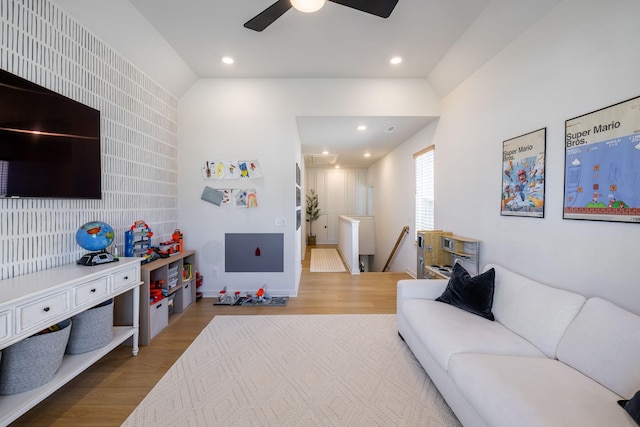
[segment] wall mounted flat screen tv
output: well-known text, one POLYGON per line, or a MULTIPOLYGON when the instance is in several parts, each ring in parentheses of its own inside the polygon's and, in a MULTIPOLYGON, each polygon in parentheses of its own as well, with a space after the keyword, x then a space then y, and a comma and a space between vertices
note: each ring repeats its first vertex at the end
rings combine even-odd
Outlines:
POLYGON ((100 120, 99 111, 0 69, 0 198, 44 198, 101 199, 100 120))

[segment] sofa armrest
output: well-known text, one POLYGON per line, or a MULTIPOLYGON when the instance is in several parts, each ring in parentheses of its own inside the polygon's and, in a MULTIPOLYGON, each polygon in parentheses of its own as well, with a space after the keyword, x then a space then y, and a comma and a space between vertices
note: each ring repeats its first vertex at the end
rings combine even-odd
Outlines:
POLYGON ((413 280, 401 280, 397 282, 397 306, 399 308, 402 301, 406 299, 429 299, 433 300, 441 295, 446 288, 449 280, 441 279, 415 279, 413 280))

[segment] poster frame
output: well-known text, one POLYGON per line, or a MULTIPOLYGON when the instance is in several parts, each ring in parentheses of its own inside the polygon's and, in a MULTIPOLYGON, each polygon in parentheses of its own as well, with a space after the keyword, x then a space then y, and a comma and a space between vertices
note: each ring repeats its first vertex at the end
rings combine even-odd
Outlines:
POLYGON ((624 194, 632 194, 633 184, 625 183, 628 172, 636 170, 634 163, 634 149, 640 151, 640 95, 582 115, 565 120, 565 146, 563 200, 563 219, 635 223, 640 223, 640 202, 635 206, 630 206, 624 201, 631 202, 624 194), (590 172, 591 182, 588 191, 590 195, 580 197, 584 201, 586 196, 592 199, 583 206, 573 206, 580 196, 587 191, 584 184, 580 185, 581 177, 590 172), (612 157, 612 149, 621 149, 617 157, 612 157), (623 164, 630 168, 624 173, 623 164))
POLYGON ((501 216, 508 216, 538 218, 545 218, 545 194, 546 132, 547 127, 544 127, 503 141, 502 181, 501 216), (529 162, 534 157, 533 165, 529 162), (526 189, 521 188, 526 185, 526 189))

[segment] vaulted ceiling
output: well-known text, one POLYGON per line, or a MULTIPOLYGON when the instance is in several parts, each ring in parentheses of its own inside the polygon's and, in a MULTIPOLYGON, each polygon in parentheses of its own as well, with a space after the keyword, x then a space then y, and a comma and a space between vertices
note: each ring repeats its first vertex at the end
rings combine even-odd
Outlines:
MULTIPOLYGON (((178 96, 198 78, 425 78, 440 96, 444 96, 501 50, 561 0, 399 0, 390 17, 385 19, 328 1, 320 11, 308 15, 292 8, 261 33, 247 29, 242 25, 277 0, 53 0, 99 37, 178 96), (393 65, 388 62, 394 56, 402 56, 401 64, 393 65), (223 56, 233 57, 234 63, 230 65, 221 61, 223 56)), ((376 159, 349 154, 349 146, 361 148, 365 142, 376 148, 376 152, 388 152, 430 122, 433 118, 366 117, 369 128, 377 131, 366 137, 353 131, 353 126, 366 118, 350 117, 298 117, 298 123, 303 153, 312 154, 322 149, 338 153, 352 167, 366 167, 376 159), (394 132, 385 132, 390 126, 395 126, 394 132)))

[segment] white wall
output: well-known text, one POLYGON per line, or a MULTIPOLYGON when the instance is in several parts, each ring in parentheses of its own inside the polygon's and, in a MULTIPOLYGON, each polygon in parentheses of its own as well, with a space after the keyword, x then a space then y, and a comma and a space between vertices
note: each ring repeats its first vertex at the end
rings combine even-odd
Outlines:
MULTIPOLYGON (((431 145, 438 120, 430 124, 392 152, 370 167, 367 176, 367 186, 374 186, 374 215, 376 219, 376 253, 371 271, 381 271, 390 255, 403 227, 410 226, 410 232, 404 236, 389 266, 389 271, 404 271, 416 275, 415 212, 415 174, 413 154, 431 145)), ((436 148, 436 159, 439 152, 436 148)))
MULTIPOLYGON (((640 95, 640 56, 636 55, 640 31, 637 20, 640 15, 640 3, 635 0, 566 0, 559 5, 444 99, 442 114, 436 128, 424 130, 423 141, 409 141, 370 170, 380 184, 394 185, 402 177, 391 178, 404 168, 407 181, 412 177, 406 170, 413 162, 406 154, 433 141, 436 145, 436 227, 481 239, 481 264, 495 262, 541 281, 588 295, 603 296, 628 309, 640 313, 640 286, 637 243, 640 239, 640 227, 636 224, 567 220, 562 219, 564 151, 564 120, 640 95), (546 203, 544 219, 500 217, 502 146, 504 140, 541 128, 547 126, 546 203)), ((396 228, 406 221, 413 208, 412 194, 400 194, 393 197, 400 202, 392 208, 385 208, 384 203, 376 203, 376 217, 396 228)), ((415 264, 415 251, 402 252, 409 266, 415 264)), ((391 238, 379 236, 388 244, 391 238)), ((376 194, 385 193, 376 187, 376 194)))
MULTIPOLYGON (((300 145, 296 124, 296 116, 346 116, 363 115, 434 116, 439 114, 439 100, 425 80, 327 79, 280 80, 276 79, 202 79, 188 90, 179 102, 180 120, 179 225, 187 238, 187 246, 198 251, 198 269, 205 277, 202 290, 205 296, 214 295, 225 285, 229 290, 254 291, 265 283, 273 295, 296 295, 301 269, 301 230, 295 230, 295 163, 301 161, 300 145), (215 182, 203 180, 200 170, 202 162, 211 159, 258 159, 263 167, 264 178, 252 184, 258 192, 259 208, 242 210, 219 207, 199 200, 204 186, 219 186, 215 182), (284 273, 224 273, 224 236, 226 232, 284 233, 284 273), (285 218, 286 226, 278 227, 274 223, 277 217, 285 218)), ((223 188, 228 184, 222 181, 218 188, 223 188)))

